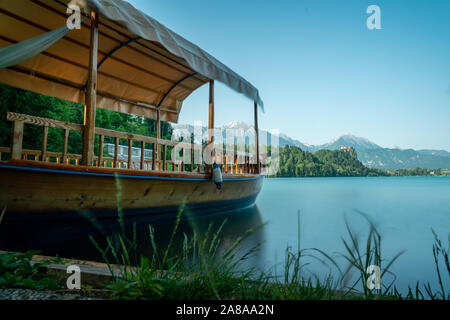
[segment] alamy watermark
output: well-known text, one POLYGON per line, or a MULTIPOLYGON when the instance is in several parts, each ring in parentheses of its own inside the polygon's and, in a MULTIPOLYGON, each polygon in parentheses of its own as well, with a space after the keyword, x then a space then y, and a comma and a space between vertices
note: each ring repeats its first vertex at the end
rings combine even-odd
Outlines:
POLYGON ((66 21, 66 25, 68 29, 72 30, 77 29, 77 30, 81 29, 81 11, 79 6, 78 5, 70 4, 67 8, 66 13, 70 15, 67 19, 66 21))
MULTIPOLYGON (((195 121, 193 127, 187 128, 176 128, 172 134, 172 140, 177 142, 172 151, 171 158, 177 166, 182 163, 187 165, 192 163, 198 165, 204 164, 208 165, 219 164, 223 164, 224 159, 230 159, 233 164, 257 164, 255 137, 255 131, 253 127, 241 128, 221 128, 205 129, 202 125, 202 121, 195 121), (191 159, 191 154, 192 148, 194 148, 193 156, 191 159), (211 138, 213 142, 208 144, 211 138)), ((258 138, 259 154, 259 163, 268 170, 264 173, 271 175, 275 175, 279 169, 279 131, 275 130, 265 131, 260 129, 258 138)))
POLYGON ((366 25, 369 30, 372 30, 377 29, 377 30, 381 29, 381 11, 379 6, 377 5, 371 5, 367 7, 366 13, 371 15, 367 18, 366 23, 366 25))
POLYGON ((81 270, 79 266, 77 265, 72 265, 68 266, 66 271, 68 274, 72 274, 67 278, 66 284, 67 288, 71 290, 76 289, 78 290, 81 289, 81 270))
POLYGON ((370 276, 367 278, 366 285, 369 290, 377 289, 376 290, 382 289, 381 288, 381 271, 379 266, 375 265, 371 265, 367 267, 366 273, 370 276))
MULTIPOLYGON (((366 10, 366 13, 371 15, 366 19, 366 25, 369 30, 375 30, 373 29, 380 30, 381 28, 381 8, 377 5, 369 5, 366 10)), ((79 6, 75 4, 69 4, 67 8, 66 13, 70 15, 67 19, 66 23, 67 27, 71 30, 76 29, 81 29, 81 11, 79 6)))

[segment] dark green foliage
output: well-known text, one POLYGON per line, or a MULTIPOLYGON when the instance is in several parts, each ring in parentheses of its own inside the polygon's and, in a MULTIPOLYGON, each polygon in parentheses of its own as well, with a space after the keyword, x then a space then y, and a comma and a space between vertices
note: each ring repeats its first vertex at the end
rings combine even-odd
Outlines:
MULTIPOLYGON (((0 84, 0 146, 9 146, 11 134, 11 122, 6 120, 6 113, 9 111, 59 120, 80 124, 83 124, 83 105, 31 92, 0 84)), ((126 132, 148 136, 156 136, 156 121, 132 115, 97 108, 96 115, 96 126, 103 128, 126 132)), ((29 149, 40 150, 42 143, 42 127, 34 125, 24 125, 23 149, 29 149)), ((63 141, 62 130, 54 128, 50 128, 48 138, 48 151, 61 152, 63 141)), ((81 133, 71 131, 69 135, 68 153, 81 154, 81 145, 82 137, 81 133)), ((168 122, 161 122, 161 138, 170 140, 172 132, 172 128, 168 122)), ((98 136, 96 136, 95 149, 97 154, 98 148, 98 136)), ((113 138, 105 137, 105 142, 113 142, 113 138)), ((126 144, 126 141, 121 141, 120 144, 126 144)), ((137 141, 135 146, 138 146, 137 141)))
POLYGON ((281 177, 337 177, 360 176, 380 176, 389 175, 385 172, 378 169, 371 169, 366 167, 359 161, 355 155, 347 151, 335 150, 319 150, 313 154, 294 146, 286 146, 279 150, 280 162, 280 167, 276 176, 281 177))
POLYGON ((32 263, 32 258, 35 252, 29 250, 26 254, 14 252, 2 253, 0 255, 0 288, 7 288, 11 287, 18 288, 24 288, 38 290, 49 290, 60 289, 60 286, 53 280, 48 277, 45 272, 46 263, 32 263))
MULTIPOLYGON (((72 122, 82 124, 83 116, 83 109, 81 105, 58 99, 11 87, 4 85, 0 85, 0 146, 9 146, 11 134, 11 122, 6 120, 6 114, 8 111, 72 122)), ((24 125, 24 132, 23 147, 26 149, 33 149, 40 150, 42 143, 42 127, 31 125, 24 125)), ((52 128, 49 130, 48 143, 48 151, 62 151, 62 135, 61 130, 52 128)), ((81 134, 75 132, 71 132, 69 139, 68 153, 81 153, 81 134)))
MULTIPOLYGON (((325 149, 317 151, 314 153, 304 151, 298 147, 286 145, 279 150, 279 169, 275 177, 349 177, 372 176, 437 176, 449 174, 441 169, 426 169, 420 168, 410 169, 384 170, 373 168, 368 168, 359 161, 355 150, 329 150, 325 149)), ((270 157, 271 151, 269 146, 268 151, 270 157)))

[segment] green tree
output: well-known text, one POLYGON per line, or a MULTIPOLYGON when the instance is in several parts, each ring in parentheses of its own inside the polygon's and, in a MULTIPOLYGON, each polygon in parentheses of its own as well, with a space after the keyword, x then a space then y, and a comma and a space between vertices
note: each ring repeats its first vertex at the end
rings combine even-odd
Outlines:
MULTIPOLYGON (((0 84, 0 146, 10 146, 11 130, 12 126, 10 122, 6 120, 6 113, 9 111, 70 122, 79 124, 83 124, 83 114, 84 106, 79 104, 0 84)), ((152 119, 146 119, 142 117, 97 108, 96 113, 96 126, 98 127, 148 136, 156 137, 156 121, 152 119)), ((40 150, 42 143, 42 127, 33 125, 25 125, 24 129, 23 148, 30 149, 40 150)), ((62 130, 54 128, 49 128, 48 141, 48 151, 61 151, 63 142, 62 130)), ((69 135, 68 150, 69 153, 81 154, 82 137, 81 133, 77 132, 71 131, 69 135)), ((161 121, 161 138, 171 140, 172 130, 171 124, 161 121)), ((98 148, 99 139, 96 135, 95 146, 96 153, 98 148)), ((105 142, 113 142, 113 138, 109 137, 105 137, 105 142)), ((126 145, 127 141, 124 140, 119 142, 126 145)))

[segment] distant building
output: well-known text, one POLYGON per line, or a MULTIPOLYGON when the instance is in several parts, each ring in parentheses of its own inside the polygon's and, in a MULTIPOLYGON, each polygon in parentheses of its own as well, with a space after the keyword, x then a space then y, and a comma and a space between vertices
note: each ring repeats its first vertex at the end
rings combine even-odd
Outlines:
POLYGON ((341 145, 340 150, 348 152, 354 157, 357 158, 357 154, 355 148, 354 148, 351 146, 342 146, 341 145))
MULTIPOLYGON (((120 145, 118 147, 118 159, 121 160, 128 160, 128 146, 120 145)), ((135 160, 140 160, 141 156, 141 148, 133 147, 132 148, 132 159, 135 160)), ((108 155, 109 153, 112 157, 114 155, 114 151, 115 145, 111 143, 104 143, 104 145, 107 149, 108 155)), ((144 149, 144 158, 147 159, 152 158, 152 150, 148 149, 144 149)))
MULTIPOLYGON (((134 168, 139 169, 140 169, 141 149, 142 148, 132 147, 131 153, 133 165, 134 168)), ((118 147, 118 160, 127 162, 128 160, 128 146, 120 145, 118 147)), ((108 153, 112 158, 114 155, 115 145, 111 143, 104 143, 104 148, 105 146, 108 153)), ((148 149, 144 149, 144 160, 148 160, 152 158, 153 151, 148 149)))

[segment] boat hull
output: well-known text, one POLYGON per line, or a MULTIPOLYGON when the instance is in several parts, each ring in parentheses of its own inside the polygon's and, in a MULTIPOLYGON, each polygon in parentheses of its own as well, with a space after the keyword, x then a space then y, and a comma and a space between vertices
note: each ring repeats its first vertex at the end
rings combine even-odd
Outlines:
POLYGON ((141 171, 137 170, 79 167, 51 164, 41 164, 29 161, 0 162, 0 206, 7 209, 6 218, 11 219, 35 218, 40 219, 56 219, 81 217, 89 213, 94 213, 96 217, 106 217, 117 216, 118 207, 127 215, 164 214, 178 211, 183 204, 186 209, 201 213, 224 211, 239 209, 253 204, 262 186, 264 176, 247 175, 241 176, 225 175, 222 189, 218 190, 213 182, 204 174, 141 171))

